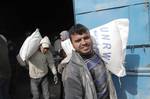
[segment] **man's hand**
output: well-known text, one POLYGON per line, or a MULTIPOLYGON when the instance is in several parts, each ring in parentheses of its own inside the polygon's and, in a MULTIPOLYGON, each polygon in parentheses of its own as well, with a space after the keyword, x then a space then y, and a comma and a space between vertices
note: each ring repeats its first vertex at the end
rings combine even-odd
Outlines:
POLYGON ((58 82, 58 78, 56 73, 54 76, 54 81, 56 85, 58 82))
POLYGON ((63 64, 59 64, 58 67, 58 71, 61 75, 62 74, 64 67, 64 65, 63 64))

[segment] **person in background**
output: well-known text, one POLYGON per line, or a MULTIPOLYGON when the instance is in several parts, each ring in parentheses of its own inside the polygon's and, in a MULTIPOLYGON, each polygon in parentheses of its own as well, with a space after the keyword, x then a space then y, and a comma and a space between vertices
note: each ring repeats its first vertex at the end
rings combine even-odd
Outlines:
POLYGON ((7 40, 4 36, 0 34, 0 99, 10 99, 9 89, 10 85, 11 73, 11 68, 9 59, 8 52, 7 40))
POLYGON ((11 73, 10 88, 10 92, 11 98, 14 98, 15 95, 14 95, 16 91, 17 85, 17 84, 18 78, 17 80, 19 73, 18 75, 19 71, 19 65, 16 63, 18 63, 16 57, 17 53, 18 49, 17 51, 18 48, 16 47, 18 47, 14 41, 10 40, 7 41, 8 50, 9 54, 7 55, 9 55, 9 59, 11 67, 11 73))
POLYGON ((69 38, 69 34, 67 30, 64 30, 60 32, 59 37, 58 36, 54 43, 55 50, 56 52, 59 57, 59 61, 57 63, 57 68, 59 73, 61 74, 61 70, 63 69, 63 61, 67 56, 65 51, 64 50, 63 45, 62 47, 62 42, 69 38))
POLYGON ((57 36, 55 36, 54 45, 54 49, 55 53, 54 51, 55 54, 53 55, 55 59, 55 63, 57 67, 59 63, 60 63, 61 59, 61 54, 60 53, 62 49, 61 45, 61 41, 59 37, 57 36))
MULTIPOLYGON (((68 57, 67 59, 68 55, 67 57, 68 54, 69 53, 64 50, 64 47, 67 47, 62 45, 64 44, 62 44, 65 40, 69 39, 69 32, 67 30, 63 30, 60 34, 60 38, 61 42, 60 41, 61 45, 62 48, 60 52, 61 52, 60 56, 61 54, 62 59, 58 66, 58 72, 61 74, 63 70, 64 66, 66 66, 66 65, 68 62, 68 57)), ((70 50, 71 50, 71 49, 70 48, 70 50)))
POLYGON ((55 38, 54 47, 55 51, 59 54, 61 49, 62 49, 61 44, 61 40, 57 35, 55 38))
POLYGON ((60 37, 61 41, 63 41, 69 38, 69 32, 66 30, 65 30, 60 33, 60 37))
POLYGON ((72 50, 72 54, 71 58, 68 63, 63 70, 62 74, 62 78, 64 89, 65 99, 117 99, 116 93, 111 76, 110 72, 107 70, 103 61, 99 55, 96 49, 93 48, 93 44, 91 36, 88 28, 81 24, 76 24, 70 28, 69 33, 69 37, 73 46, 75 50, 72 50))
POLYGON ((63 30, 59 35, 59 36, 55 42, 54 44, 55 46, 56 51, 58 51, 59 55, 64 58, 65 56, 66 58, 66 56, 62 47, 62 44, 61 43, 67 39, 69 38, 69 34, 67 30, 63 30))
POLYGON ((31 92, 33 96, 33 98, 31 99, 40 99, 40 96, 41 92, 42 91, 43 98, 46 99, 50 99, 49 83, 48 76, 48 71, 49 69, 47 68, 50 68, 54 76, 54 80, 56 85, 58 79, 57 77, 57 73, 56 68, 54 64, 54 60, 52 54, 49 49, 51 44, 49 39, 46 35, 40 42, 40 46, 38 51, 33 54, 27 61, 27 63, 29 67, 29 74, 31 79, 30 80, 31 88, 31 92), (40 92, 40 89, 43 89, 41 90, 40 92))

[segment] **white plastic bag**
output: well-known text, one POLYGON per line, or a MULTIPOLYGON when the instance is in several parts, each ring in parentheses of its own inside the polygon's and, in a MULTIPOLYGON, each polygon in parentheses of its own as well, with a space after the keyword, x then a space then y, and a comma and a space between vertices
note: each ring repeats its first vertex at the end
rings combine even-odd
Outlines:
POLYGON ((30 36, 26 38, 26 39, 21 47, 21 48, 19 52, 20 57, 24 62, 26 60, 31 56, 38 50, 40 43, 40 42, 42 38, 42 37, 38 29, 36 29, 30 36))
POLYGON ((90 30, 90 33, 91 35, 94 39, 95 40, 94 45, 95 46, 98 48, 100 55, 104 61, 108 70, 119 77, 122 77, 126 75, 125 67, 122 65, 124 65, 125 53, 126 45, 128 37, 129 24, 129 20, 127 19, 116 19, 118 20, 114 20, 108 23, 103 25, 90 30))

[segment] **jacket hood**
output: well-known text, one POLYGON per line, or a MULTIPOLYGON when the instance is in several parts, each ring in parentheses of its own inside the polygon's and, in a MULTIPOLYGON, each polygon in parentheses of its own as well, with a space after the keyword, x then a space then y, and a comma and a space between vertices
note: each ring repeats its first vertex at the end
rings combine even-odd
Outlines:
POLYGON ((48 47, 52 44, 51 43, 48 37, 46 35, 40 42, 40 43, 43 47, 44 49, 45 47, 50 48, 48 47))
POLYGON ((49 44, 50 46, 51 44, 51 43, 48 37, 49 36, 45 36, 40 42, 40 44, 45 43, 49 44))

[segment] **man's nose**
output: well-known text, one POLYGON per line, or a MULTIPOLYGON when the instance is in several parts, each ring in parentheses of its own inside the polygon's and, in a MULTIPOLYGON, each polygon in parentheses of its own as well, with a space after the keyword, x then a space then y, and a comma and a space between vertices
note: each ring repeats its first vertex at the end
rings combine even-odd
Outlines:
POLYGON ((86 42, 83 38, 81 41, 81 44, 86 44, 86 42))

